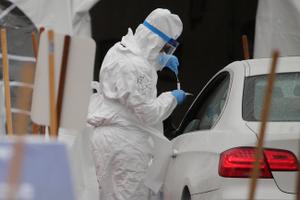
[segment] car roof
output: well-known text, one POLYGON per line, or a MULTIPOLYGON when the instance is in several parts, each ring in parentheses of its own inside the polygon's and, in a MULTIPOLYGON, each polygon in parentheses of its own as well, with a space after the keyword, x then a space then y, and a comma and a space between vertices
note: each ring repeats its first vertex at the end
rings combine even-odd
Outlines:
MULTIPOLYGON (((272 60, 269 58, 262 58, 258 59, 255 59, 240 61, 243 62, 248 68, 246 76, 252 76, 264 74, 268 74, 270 71, 271 64, 272 60)), ((278 64, 276 70, 277 73, 299 72, 300 72, 300 56, 298 57, 279 57, 278 62, 278 64)))

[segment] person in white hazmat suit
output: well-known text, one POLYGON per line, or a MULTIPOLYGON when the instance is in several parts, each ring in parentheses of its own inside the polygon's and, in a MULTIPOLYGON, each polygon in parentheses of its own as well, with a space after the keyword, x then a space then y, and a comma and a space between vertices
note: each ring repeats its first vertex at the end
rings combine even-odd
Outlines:
POLYGON ((176 90, 163 93, 157 97, 156 85, 157 81, 157 71, 166 66, 177 74, 178 72, 178 59, 172 54, 178 45, 176 39, 181 34, 183 26, 181 20, 177 15, 171 14, 169 10, 165 9, 156 9, 150 13, 144 22, 137 27, 134 35, 130 28, 126 36, 125 36, 109 50, 105 57, 100 70, 100 82, 97 87, 98 93, 98 105, 96 109, 89 111, 88 123, 95 127, 94 132, 91 139, 101 200, 145 200, 149 198, 150 191, 144 184, 145 175, 149 165, 153 149, 149 142, 150 134, 145 130, 145 126, 154 128, 162 133, 162 121, 170 115, 178 103, 182 103, 185 98, 185 92, 181 90, 176 90))

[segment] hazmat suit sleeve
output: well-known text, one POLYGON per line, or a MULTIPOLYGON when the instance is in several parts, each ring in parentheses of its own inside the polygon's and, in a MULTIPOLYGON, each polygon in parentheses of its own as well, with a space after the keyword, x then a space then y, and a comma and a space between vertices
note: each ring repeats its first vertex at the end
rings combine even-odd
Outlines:
POLYGON ((104 95, 110 98, 116 99, 122 104, 129 108, 137 117, 141 122, 149 125, 153 125, 161 122, 169 116, 177 105, 177 102, 174 96, 169 92, 165 92, 160 95, 156 98, 156 79, 152 78, 147 73, 124 64, 119 64, 123 62, 119 62, 114 68, 113 70, 106 74, 105 71, 103 74, 105 75, 100 77, 103 88, 104 95))

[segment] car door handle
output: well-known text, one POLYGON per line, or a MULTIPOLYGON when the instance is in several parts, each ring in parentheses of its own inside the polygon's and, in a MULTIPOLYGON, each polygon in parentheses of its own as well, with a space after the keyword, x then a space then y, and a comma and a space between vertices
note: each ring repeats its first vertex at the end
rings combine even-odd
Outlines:
POLYGON ((178 156, 178 150, 174 149, 172 151, 172 156, 170 157, 175 158, 178 156))

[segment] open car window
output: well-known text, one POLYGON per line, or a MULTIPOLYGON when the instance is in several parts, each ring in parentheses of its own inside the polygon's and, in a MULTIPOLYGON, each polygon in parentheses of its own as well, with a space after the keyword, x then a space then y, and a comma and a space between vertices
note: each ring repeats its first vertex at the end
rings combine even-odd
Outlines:
POLYGON ((230 76, 229 72, 223 72, 218 75, 211 81, 209 83, 200 94, 194 102, 192 106, 189 110, 182 123, 179 129, 179 133, 185 133, 194 131, 198 130, 202 130, 211 129, 217 122, 224 108, 225 104, 228 94, 230 80, 230 76))

